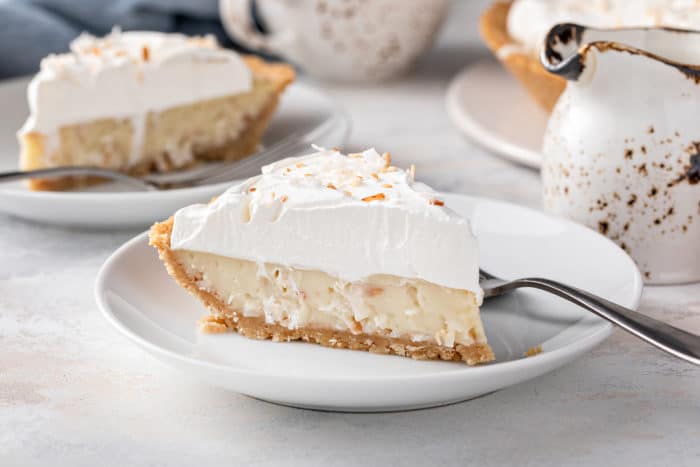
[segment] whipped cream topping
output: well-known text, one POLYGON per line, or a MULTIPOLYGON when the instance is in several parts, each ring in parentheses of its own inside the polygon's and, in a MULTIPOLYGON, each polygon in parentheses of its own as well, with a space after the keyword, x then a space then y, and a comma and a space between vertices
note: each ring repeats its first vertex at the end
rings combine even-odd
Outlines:
POLYGON ((344 155, 337 151, 317 148, 318 152, 306 156, 286 159, 264 167, 261 175, 231 187, 209 205, 193 205, 180 210, 175 214, 170 248, 208 253, 260 263, 272 263, 300 269, 321 271, 349 282, 380 274, 420 279, 442 286, 475 292, 479 298, 477 243, 466 220, 447 207, 437 194, 425 185, 414 181, 414 169, 402 170, 390 165, 390 154, 379 155, 373 148, 357 154, 344 155))
POLYGON ((122 32, 117 29, 102 39, 84 33, 70 44, 71 53, 49 56, 42 60, 40 70, 28 87, 30 116, 19 133, 34 132, 50 134, 62 126, 108 118, 136 118, 150 111, 158 111, 195 102, 249 91, 252 86, 251 72, 237 53, 219 47, 213 36, 189 37, 179 34, 169 34, 154 32, 122 32))
POLYGON ((686 29, 700 29, 700 4, 695 0, 515 0, 511 6, 508 17, 507 26, 509 35, 519 43, 525 51, 535 54, 539 53, 547 33, 556 23, 572 22, 592 27, 608 28, 623 27, 647 27, 662 26, 686 29))

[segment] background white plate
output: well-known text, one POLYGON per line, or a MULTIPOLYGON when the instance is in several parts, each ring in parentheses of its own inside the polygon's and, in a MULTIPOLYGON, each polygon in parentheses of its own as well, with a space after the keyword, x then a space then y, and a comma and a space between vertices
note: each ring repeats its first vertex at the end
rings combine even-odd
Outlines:
MULTIPOLYGON (((461 363, 415 361, 405 358, 326 348, 302 343, 278 343, 250 340, 234 334, 202 335, 197 332, 195 322, 206 312, 202 305, 183 290, 167 275, 154 250, 147 245, 146 234, 142 234, 124 245, 109 258, 100 272, 96 284, 96 300, 108 321, 131 340, 155 356, 195 378, 254 397, 283 404, 332 410, 369 411, 410 409, 439 405, 468 399, 518 383, 558 368, 599 344, 610 334, 611 325, 571 304, 537 291, 524 291, 487 301, 481 309, 486 331, 497 358, 496 363, 471 368, 461 363), (545 352, 534 357, 522 358, 528 349, 541 343, 545 352)), ((612 242, 585 227, 522 207, 483 199, 446 194, 447 205, 471 219, 474 230, 479 239, 483 267, 490 272, 508 278, 531 275, 555 278, 593 292, 628 307, 637 308, 643 283, 633 261, 612 242)))
MULTIPOLYGON (((30 220, 58 224, 100 228, 145 226, 167 217, 180 207, 193 203, 207 201, 224 190, 231 182, 189 188, 154 192, 131 191, 128 187, 114 183, 108 183, 74 192, 40 192, 27 190, 21 182, 0 184, 0 211, 30 220)), ((264 145, 273 144, 291 133, 312 130, 334 116, 338 125, 332 125, 315 143, 327 146, 342 146, 351 128, 349 119, 331 99, 313 87, 300 83, 295 83, 288 88, 282 98, 278 109, 264 138, 264 145)), ((2 108, 0 115, 0 171, 16 170, 19 151, 16 133, 28 115, 26 96, 27 77, 0 84, 0 101, 2 108)))
POLYGON ((456 76, 449 85, 446 97, 447 110, 452 121, 466 136, 490 151, 518 163, 534 168, 539 168, 541 164, 540 150, 548 118, 548 114, 536 104, 510 73, 493 59, 477 62, 467 67, 456 76))

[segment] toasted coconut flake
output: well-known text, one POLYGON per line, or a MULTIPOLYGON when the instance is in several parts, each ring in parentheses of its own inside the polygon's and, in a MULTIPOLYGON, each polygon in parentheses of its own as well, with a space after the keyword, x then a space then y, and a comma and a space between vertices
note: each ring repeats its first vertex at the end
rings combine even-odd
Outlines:
POLYGON ((360 153, 353 153, 348 155, 350 156, 348 157, 353 158, 363 158, 363 155, 360 153))
POLYGON ((331 149, 335 152, 341 152, 341 149, 337 147, 334 147, 331 149))
POLYGON ((292 171, 293 170, 289 167, 286 167, 285 171, 288 173, 292 171))
POLYGON ((384 193, 378 193, 373 195, 362 198, 362 201, 366 202, 370 202, 374 201, 383 200, 386 198, 384 193))
POLYGON ((254 192, 256 191, 256 187, 250 187, 249 190, 249 192, 254 192))
POLYGON ((356 175, 350 185, 354 187, 358 186, 362 184, 363 179, 361 176, 357 175, 356 175))
POLYGON ((299 162, 294 165, 298 168, 301 168, 306 166, 307 165, 302 162, 299 162))
POLYGON ((313 174, 311 173, 304 173, 304 176, 307 177, 313 176, 313 174))
POLYGON ((288 200, 288 196, 286 195, 282 195, 280 199, 283 203, 287 201, 288 200))
POLYGON ((386 183, 382 185, 384 188, 388 188, 389 189, 393 188, 393 185, 391 184, 386 183))
POLYGON ((537 355, 543 352, 542 346, 541 345, 537 345, 535 346, 530 348, 525 352, 524 356, 527 357, 532 357, 537 355))
POLYGON ((427 202, 431 205, 440 206, 444 206, 445 202, 439 199, 431 199, 427 202))
POLYGON ((337 190, 336 186, 334 184, 330 183, 329 183, 325 186, 328 188, 333 190, 337 190))
POLYGON ((376 180, 378 181, 379 180, 379 176, 375 173, 371 173, 371 177, 376 180))
POLYGON ((145 44, 142 48, 142 58, 144 62, 148 62, 150 59, 150 50, 148 46, 146 45, 145 44))
POLYGON ((398 169, 394 166, 390 166, 382 169, 381 170, 382 173, 387 173, 394 172, 398 169))
POLYGON ((391 154, 388 152, 386 152, 382 154, 382 158, 384 159, 385 163, 384 169, 390 167, 391 163, 391 154))
POLYGON ((101 49, 98 47, 95 46, 90 49, 90 53, 94 55, 99 56, 101 55, 101 49))
POLYGON ((363 330, 363 326, 361 322, 355 319, 354 315, 352 318, 352 329, 357 333, 361 333, 363 330))

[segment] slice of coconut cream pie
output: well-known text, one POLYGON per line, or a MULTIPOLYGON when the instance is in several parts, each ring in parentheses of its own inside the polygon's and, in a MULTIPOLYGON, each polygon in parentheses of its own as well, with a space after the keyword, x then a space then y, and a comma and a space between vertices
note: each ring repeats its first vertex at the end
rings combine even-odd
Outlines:
POLYGON ((471 365, 493 360, 478 312, 482 297, 478 282, 477 244, 467 221, 451 210, 430 188, 414 181, 414 170, 404 171, 391 165, 389 154, 379 155, 374 149, 346 156, 337 151, 318 149, 317 154, 287 159, 263 168, 261 175, 234 186, 207 205, 193 205, 180 210, 171 219, 151 227, 150 241, 177 282, 203 301, 211 313, 200 322, 203 332, 237 331, 247 337, 280 341, 302 340, 327 346, 430 359, 463 361, 471 365))
MULTIPOLYGON (((84 33, 70 44, 70 53, 49 56, 42 61, 40 71, 28 86, 28 97, 31 114, 18 134, 21 145, 20 167, 25 170, 62 166, 91 166, 108 168, 134 174, 183 168, 199 160, 233 160, 255 152, 284 88, 294 80, 294 70, 288 65, 267 63, 255 57, 245 57, 219 46, 213 36, 195 37, 154 32, 121 32, 116 30, 102 39, 84 33)), ((94 181, 74 178, 32 180, 28 185, 33 189, 64 189, 94 181)))

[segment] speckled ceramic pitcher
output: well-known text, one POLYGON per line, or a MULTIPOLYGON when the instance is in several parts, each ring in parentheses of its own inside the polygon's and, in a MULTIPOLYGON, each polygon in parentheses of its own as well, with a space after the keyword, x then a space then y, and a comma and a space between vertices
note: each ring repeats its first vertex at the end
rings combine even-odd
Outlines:
POLYGON ((588 28, 573 24, 556 25, 548 34, 541 61, 550 72, 566 78, 569 82, 550 118, 543 146, 544 160, 542 172, 545 210, 568 217, 596 229, 616 242, 634 258, 648 283, 674 283, 700 280, 700 33, 659 28, 604 30, 588 28))

